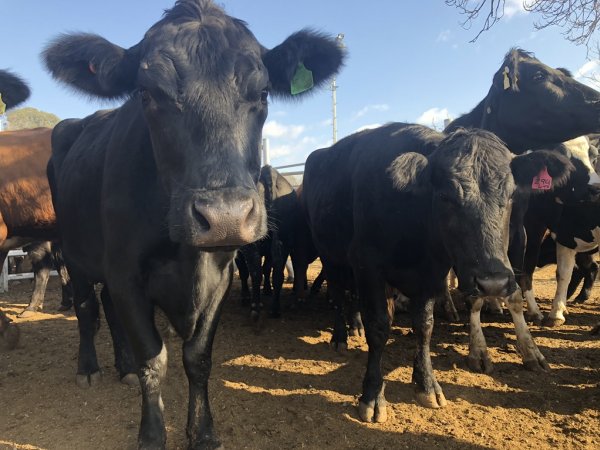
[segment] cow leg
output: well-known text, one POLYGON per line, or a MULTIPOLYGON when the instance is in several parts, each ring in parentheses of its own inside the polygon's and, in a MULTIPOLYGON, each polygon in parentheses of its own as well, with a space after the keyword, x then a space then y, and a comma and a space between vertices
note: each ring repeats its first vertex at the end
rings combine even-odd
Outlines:
POLYGON ((349 329, 349 336, 365 337, 365 332, 361 314, 360 309, 359 297, 357 293, 354 288, 353 288, 350 294, 350 306, 349 329))
POLYGON ((253 244, 246 246, 242 249, 250 275, 252 285, 251 296, 251 318, 254 322, 258 323, 260 319, 262 304, 261 298, 262 268, 261 256, 258 247, 253 244))
POLYGON ((502 303, 502 299, 498 297, 489 297, 485 299, 486 308, 487 306, 487 312, 498 315, 502 315, 503 313, 502 303))
POLYGON ((302 252, 295 251, 291 257, 295 275, 293 284, 293 288, 296 298, 296 302, 300 305, 305 303, 306 299, 306 291, 307 277, 308 263, 302 252))
MULTIPOLYGON (((439 301, 442 305, 445 315, 446 319, 450 322, 458 322, 460 319, 449 290, 448 283, 445 284, 443 294, 438 298, 436 298, 436 303, 439 301)), ((449 273, 455 273, 452 269, 449 273)))
POLYGON ((345 290, 343 269, 328 266, 327 271, 329 278, 328 283, 329 291, 332 297, 334 312, 334 324, 332 336, 330 343, 331 347, 336 351, 343 352, 347 350, 347 341, 348 335, 345 314, 345 307, 346 297, 345 290))
POLYGON ((212 366, 212 344, 221 313, 223 301, 227 296, 231 282, 232 272, 231 267, 224 266, 220 263, 215 263, 211 256, 203 255, 206 260, 203 269, 203 275, 208 281, 198 287, 197 297, 200 301, 201 309, 198 313, 198 319, 192 337, 183 343, 183 361, 189 384, 189 401, 188 418, 186 431, 188 436, 190 449, 210 449, 221 448, 214 430, 208 395, 208 383, 212 366))
POLYGON ((430 354, 430 344, 434 321, 433 314, 435 299, 433 298, 424 299, 411 299, 411 313, 413 325, 413 329, 416 335, 417 341, 416 351, 414 359, 412 381, 415 388, 417 402, 422 406, 430 408, 435 408, 444 407, 447 403, 442 390, 437 381, 433 372, 430 354))
POLYGON ((549 366, 544 357, 533 340, 523 314, 523 298, 521 290, 518 288, 507 300, 509 310, 511 314, 515 329, 517 340, 517 347, 522 357, 525 367, 530 370, 549 370, 549 366))
POLYGON ((111 277, 111 295, 119 320, 126 325, 125 329, 134 353, 142 396, 142 409, 141 420, 138 437, 138 448, 161 449, 165 448, 166 436, 163 413, 163 404, 160 385, 166 374, 167 366, 167 350, 157 329, 154 320, 154 305, 144 297, 137 286, 131 281, 117 277, 124 274, 116 271, 118 266, 114 262, 112 268, 118 275, 111 277))
POLYGON ((78 275, 72 273, 73 277, 74 295, 74 308, 78 320, 79 334, 79 342, 78 365, 76 380, 79 387, 84 388, 95 385, 100 381, 101 377, 100 368, 98 364, 94 341, 94 338, 100 325, 99 312, 99 307, 95 292, 92 284, 86 282, 84 278, 80 279, 78 275))
POLYGON ((273 267, 273 257, 267 254, 264 259, 264 262, 262 266, 263 284, 263 295, 272 295, 271 275, 273 267))
POLYGON ((469 353, 467 359, 468 367, 475 372, 491 373, 493 369, 493 365, 489 357, 485 338, 481 327, 480 316, 481 309, 485 298, 479 297, 473 301, 471 308, 470 315, 469 353))
POLYGON ((293 266, 291 260, 291 258, 288 258, 285 263, 285 267, 287 272, 286 282, 289 283, 293 283, 294 279, 294 273, 293 266))
POLYGON ((387 418, 387 404, 384 393, 385 387, 382 371, 382 360, 383 352, 389 336, 391 320, 388 316, 388 305, 384 281, 376 271, 367 269, 361 265, 360 270, 354 272, 363 313, 366 338, 369 348, 368 355, 367 368, 363 382, 363 388, 358 407, 359 417, 365 422, 385 422, 387 418))
POLYGON ((52 254, 57 272, 60 278, 62 295, 61 298, 61 303, 57 310, 60 311, 68 311, 73 305, 73 287, 71 283, 70 277, 63 258, 61 246, 54 242, 52 244, 52 254))
POLYGON ((556 273, 557 283, 557 287, 555 296, 551 310, 548 317, 544 322, 545 326, 555 327, 564 324, 565 320, 564 316, 567 312, 566 300, 567 298, 567 290, 575 264, 576 255, 576 251, 558 243, 556 244, 557 258, 557 269, 556 273))
MULTIPOLYGON (((578 253, 576 256, 577 272, 578 276, 584 280, 582 289, 578 296, 573 300, 577 303, 583 303, 590 297, 592 288, 598 273, 598 264, 594 262, 593 255, 582 253, 578 253)), ((570 298, 576 290, 579 281, 575 282, 575 271, 574 271, 571 282, 569 284, 567 291, 567 298, 570 298)))
POLYGON ((313 282, 310 291, 311 296, 315 296, 320 292, 322 285, 325 280, 325 272, 322 268, 318 275, 313 282))
POLYGON ((527 304, 527 318, 537 324, 542 324, 543 316, 535 299, 533 288, 533 275, 540 256, 543 239, 547 229, 545 225, 539 222, 534 214, 529 214, 525 217, 527 221, 525 225, 527 239, 522 266, 522 270, 515 270, 516 280, 520 287, 527 304))
POLYGON ((34 273, 34 287, 32 297, 29 304, 19 316, 22 318, 31 316, 33 313, 42 311, 43 307, 43 303, 52 264, 52 257, 49 251, 46 243, 36 244, 31 246, 28 254, 31 260, 32 265, 32 269, 34 273))
POLYGON ((132 350, 124 330, 116 314, 114 307, 107 285, 104 285, 101 291, 101 295, 102 305, 112 338, 115 361, 115 367, 118 371, 120 380, 125 384, 134 385, 138 385, 139 381, 137 375, 137 367, 134 359, 132 350))
POLYGON ((287 258, 288 260, 289 250, 280 240, 272 239, 272 258, 273 294, 271 306, 271 317, 280 317, 280 299, 284 278, 284 271, 287 258))
POLYGON ((248 306, 250 302, 250 296, 251 298, 250 290, 248 284, 249 272, 247 264, 244 256, 239 252, 235 259, 235 263, 237 267, 239 273, 239 277, 241 282, 241 286, 242 306, 248 306))

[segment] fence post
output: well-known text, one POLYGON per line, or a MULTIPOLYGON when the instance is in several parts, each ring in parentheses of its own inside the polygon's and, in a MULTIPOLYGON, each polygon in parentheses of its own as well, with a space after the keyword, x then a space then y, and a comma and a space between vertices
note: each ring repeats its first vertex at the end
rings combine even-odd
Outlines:
POLYGON ((269 164, 270 164, 270 148, 269 139, 267 138, 263 138, 262 141, 261 152, 262 162, 262 166, 269 164))

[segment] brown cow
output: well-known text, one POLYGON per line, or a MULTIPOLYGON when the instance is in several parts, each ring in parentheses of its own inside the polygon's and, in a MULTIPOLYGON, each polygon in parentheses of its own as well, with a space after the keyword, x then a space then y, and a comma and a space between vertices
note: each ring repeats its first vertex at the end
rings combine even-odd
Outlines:
MULTIPOLYGON (((47 127, 25 130, 0 132, 0 268, 4 262, 9 250, 20 247, 33 241, 48 241, 57 238, 56 219, 52 203, 50 190, 46 174, 46 168, 51 152, 50 138, 52 130, 47 127)), ((36 273, 34 292, 31 302, 21 315, 23 317, 42 309, 45 287, 50 268, 46 266, 43 274, 36 273)), ((63 310, 68 308, 71 302, 68 298, 68 288, 64 288, 67 279, 63 279, 63 310)), ((50 250, 50 244, 44 244, 44 249, 50 250)))
MULTIPOLYGON (((0 104, 2 114, 5 108, 11 108, 23 102, 29 97, 30 93, 29 89, 26 83, 17 76, 5 70, 0 70, 0 99, 2 100, 0 104)), ((0 311, 0 335, 8 344, 9 348, 14 348, 18 340, 18 329, 2 311, 0 311)), ((0 247, 8 234, 8 227, 4 222, 0 213, 0 247)), ((0 254, 0 268, 2 267, 5 257, 0 254)), ((0 172, 0 184, 4 178, 0 172)))

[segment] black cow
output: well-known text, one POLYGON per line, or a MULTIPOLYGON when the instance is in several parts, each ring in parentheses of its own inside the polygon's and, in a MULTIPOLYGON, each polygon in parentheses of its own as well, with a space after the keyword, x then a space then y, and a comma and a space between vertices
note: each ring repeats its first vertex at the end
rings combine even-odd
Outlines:
POLYGON ((117 313, 112 326, 123 324, 135 355, 142 393, 142 414, 138 443, 142 448, 163 448, 166 440, 160 384, 166 370, 166 349, 154 324, 154 307, 161 307, 183 340, 183 362, 189 382, 188 436, 190 448, 218 448, 209 405, 207 385, 211 367, 211 347, 223 300, 230 289, 235 249, 263 237, 267 231, 265 209, 255 186, 259 176, 261 131, 267 115, 268 92, 289 98, 324 82, 339 69, 345 55, 333 39, 307 30, 296 33, 270 51, 260 44, 242 21, 230 17, 218 6, 209 0, 178 0, 135 46, 125 50, 94 34, 64 34, 48 45, 42 56, 53 77, 87 94, 105 98, 128 97, 119 109, 98 112, 82 120, 64 120, 55 127, 52 139, 53 152, 48 171, 66 262, 74 285, 76 310, 81 328, 80 376, 94 375, 98 369, 93 347, 93 334, 97 311, 89 296, 92 282, 104 281, 103 306, 113 302, 117 313), (91 360, 97 365, 83 366, 91 360))
MULTIPOLYGON (((580 136, 598 131, 600 127, 600 93, 593 89, 578 82, 564 69, 554 69, 542 63, 531 54, 521 49, 513 48, 507 53, 501 66, 494 75, 492 84, 485 98, 470 112, 454 120, 444 131, 448 133, 460 127, 474 128, 482 128, 493 132, 504 141, 512 153, 521 154, 527 150, 544 148, 580 136)), ((519 275, 523 271, 526 241, 524 223, 529 197, 528 192, 517 192, 514 199, 511 217, 509 258, 514 269, 519 275)), ((479 349, 470 348, 471 361, 476 360, 475 356, 485 350, 485 341, 480 329, 477 333, 483 340, 479 349)), ((492 370, 487 355, 484 359, 487 365, 484 370, 492 370)), ((518 279, 520 285, 525 282, 518 279)), ((471 339, 472 344, 478 340, 471 339)))
POLYGON ((23 247, 23 251, 26 252, 31 262, 32 270, 34 277, 34 285, 31 300, 29 304, 22 313, 18 317, 27 317, 35 312, 42 311, 46 289, 51 270, 56 269, 60 278, 62 291, 62 299, 57 311, 67 311, 73 306, 73 298, 72 289, 69 276, 63 261, 62 252, 59 244, 55 242, 45 241, 40 242, 34 242, 23 247))
MULTIPOLYGON (((246 263, 247 271, 250 275, 252 284, 251 299, 251 315, 254 321, 259 321, 262 304, 260 292, 261 282, 264 276, 266 293, 270 291, 269 277, 272 268, 273 288, 271 310, 271 316, 280 317, 280 295, 284 279, 284 272, 285 264, 294 245, 294 226, 298 212, 298 206, 296 194, 292 186, 283 175, 271 166, 267 165, 262 167, 259 179, 259 192, 263 191, 269 231, 267 236, 261 240, 243 247, 240 250, 246 263), (266 263, 263 267, 262 260, 265 256, 266 263)), ((240 274, 243 286, 247 278, 244 271, 244 267, 241 263, 240 274)))
POLYGON ((7 109, 13 108, 28 99, 30 95, 30 90, 25 81, 18 76, 6 70, 0 70, 0 96, 7 109))
MULTIPOLYGON (((491 133, 480 130, 459 130, 447 136, 422 126, 395 123, 349 136, 331 147, 313 152, 306 161, 303 196, 314 241, 326 271, 331 294, 337 306, 341 303, 349 278, 353 278, 358 289, 369 352, 368 364, 359 405, 360 418, 365 421, 386 421, 386 411, 381 360, 390 329, 386 283, 410 297, 413 326, 418 340, 412 377, 420 405, 437 408, 447 403, 432 371, 429 346, 433 323, 433 303, 447 288, 446 277, 451 266, 455 267, 462 289, 470 295, 510 295, 518 289, 507 258, 508 229, 512 195, 517 187, 529 191, 534 176, 545 166, 559 184, 564 181, 572 167, 567 159, 560 155, 542 151, 514 158, 500 140, 491 133)), ((515 322, 518 345, 526 365, 547 367, 545 360, 534 343, 523 317, 521 296, 512 295, 508 304, 515 322)), ((482 304, 477 301, 473 308, 477 313, 482 304)))

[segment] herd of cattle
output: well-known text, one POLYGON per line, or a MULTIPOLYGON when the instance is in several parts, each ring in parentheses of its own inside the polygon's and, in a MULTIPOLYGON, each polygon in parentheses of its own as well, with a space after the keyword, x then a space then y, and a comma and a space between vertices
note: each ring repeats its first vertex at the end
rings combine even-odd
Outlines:
MULTIPOLYGON (((304 302, 307 266, 319 256, 335 311, 332 345, 344 349, 349 332, 365 336, 370 350, 358 415, 366 422, 387 420, 381 359, 391 326, 394 294, 408 297, 417 345, 412 379, 419 405, 440 408, 447 403, 433 372, 429 351, 435 303, 440 303, 450 315, 456 314, 446 279, 453 268, 461 291, 470 301, 469 368, 489 372, 492 368, 479 318, 484 297, 503 297, 514 323, 518 348, 527 369, 548 370, 548 364, 531 337, 522 307, 536 322, 543 319, 533 294, 532 275, 537 265, 557 263, 557 293, 545 325, 558 326, 565 322, 566 301, 582 278, 585 286, 578 298, 586 300, 599 268, 592 258, 600 241, 600 179, 594 170, 598 152, 595 144, 600 128, 600 93, 574 80, 567 70, 550 68, 522 49, 510 49, 494 77, 488 93, 476 107, 439 132, 418 124, 392 123, 348 136, 329 148, 313 151, 306 163, 303 184, 296 191, 273 167, 260 167, 261 130, 267 116, 268 94, 290 99, 323 84, 341 68, 346 55, 333 38, 306 29, 295 33, 273 49, 264 48, 242 23, 208 0, 178 0, 136 45, 126 50, 94 34, 65 34, 50 42, 41 55, 54 78, 90 96, 125 99, 122 107, 60 122, 55 128, 0 132, 0 266, 10 249, 35 242, 36 290, 24 314, 41 309, 48 268, 53 259, 68 269, 70 280, 65 276, 62 309, 74 305, 79 324, 80 339, 77 380, 81 387, 97 383, 100 371, 93 342, 100 310, 93 286, 102 283, 101 300, 114 344, 116 369, 124 382, 141 384, 142 416, 137 444, 142 448, 163 448, 166 440, 160 382, 166 371, 166 349, 154 322, 154 308, 161 308, 183 341, 183 363, 189 382, 188 436, 190 448, 218 448, 207 392, 212 343, 222 304, 231 287, 235 254, 243 281, 252 276, 251 315, 257 322, 262 318, 261 279, 273 272, 272 316, 279 316, 285 261, 292 256, 297 301, 304 302), (347 297, 352 311, 347 325, 347 297)), ((30 93, 24 82, 9 72, 0 71, 0 94, 9 108, 23 102, 30 93)), ((15 325, 0 311, 0 334, 14 337, 15 325)))

